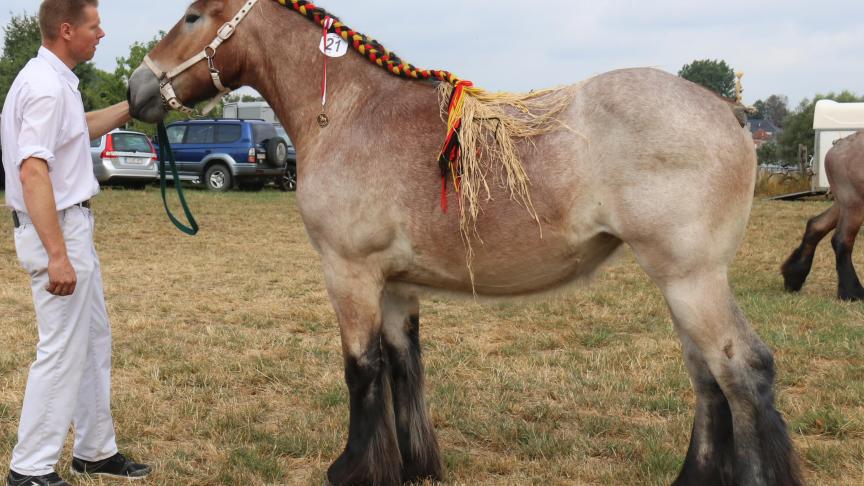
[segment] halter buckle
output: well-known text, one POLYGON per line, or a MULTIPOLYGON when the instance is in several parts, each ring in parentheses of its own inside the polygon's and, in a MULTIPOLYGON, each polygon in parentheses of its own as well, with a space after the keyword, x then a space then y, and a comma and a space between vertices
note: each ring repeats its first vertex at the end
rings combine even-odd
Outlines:
POLYGON ((226 23, 217 31, 217 36, 224 41, 231 37, 235 30, 235 26, 230 23, 226 23))

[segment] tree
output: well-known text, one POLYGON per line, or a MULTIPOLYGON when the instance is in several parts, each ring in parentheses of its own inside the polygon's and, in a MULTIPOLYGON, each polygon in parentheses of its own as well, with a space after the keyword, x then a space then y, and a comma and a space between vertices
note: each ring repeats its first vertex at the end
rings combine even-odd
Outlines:
POLYGON ((753 103, 753 107, 757 112, 750 114, 749 119, 753 119, 760 120, 764 118, 765 108, 765 102, 760 99, 753 103))
POLYGON ((0 107, 2 105, 14 79, 27 62, 36 55, 41 44, 41 33, 39 29, 38 17, 25 14, 13 15, 8 25, 3 28, 4 34, 3 55, 0 59, 0 107))
POLYGON ((95 110, 107 107, 120 102, 126 99, 126 86, 120 78, 115 75, 99 69, 91 62, 87 62, 78 65, 73 71, 79 79, 79 89, 81 93, 85 111, 95 110))
POLYGON ((130 52, 129 56, 116 58, 117 66, 114 73, 118 78, 122 79, 124 83, 128 86, 129 80, 132 74, 143 62, 144 57, 157 45, 166 34, 166 32, 160 30, 158 34, 151 40, 145 43, 135 41, 130 47, 130 52))
POLYGON ((266 101, 263 97, 245 94, 241 95, 237 94, 229 94, 224 99, 224 103, 249 102, 255 102, 266 101))
POLYGON ((771 95, 761 104, 761 108, 757 107, 760 111, 762 118, 770 121, 779 128, 783 128, 785 120, 788 115, 788 98, 784 95, 771 95))
POLYGON ((709 60, 697 60, 690 64, 684 65, 678 74, 680 77, 701 85, 727 98, 732 98, 735 94, 735 74, 732 68, 727 65, 725 61, 709 60))
POLYGON ((761 165, 770 165, 779 163, 781 160, 781 152, 780 147, 776 142, 772 141, 763 144, 757 151, 758 163, 761 165))
POLYGON ((864 97, 859 97, 848 91, 844 91, 839 94, 829 93, 825 95, 817 94, 812 101, 803 99, 794 112, 789 114, 784 121, 784 129, 779 138, 782 159, 791 162, 797 161, 800 145, 804 145, 810 154, 814 154, 814 142, 815 132, 813 128, 814 115, 816 102, 823 99, 828 99, 840 102, 855 102, 864 101, 864 97))

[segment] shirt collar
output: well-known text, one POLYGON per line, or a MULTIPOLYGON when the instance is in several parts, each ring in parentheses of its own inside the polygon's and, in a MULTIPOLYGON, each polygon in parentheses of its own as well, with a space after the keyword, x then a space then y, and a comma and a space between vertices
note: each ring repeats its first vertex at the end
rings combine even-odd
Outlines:
POLYGON ((44 46, 40 46, 37 56, 50 64, 61 76, 69 85, 74 90, 78 90, 79 79, 58 56, 44 46))

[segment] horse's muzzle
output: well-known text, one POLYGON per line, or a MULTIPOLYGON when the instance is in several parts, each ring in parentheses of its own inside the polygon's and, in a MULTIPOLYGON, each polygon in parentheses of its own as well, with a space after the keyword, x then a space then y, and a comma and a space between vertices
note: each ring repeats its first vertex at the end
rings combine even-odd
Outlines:
POLYGON ((151 71, 144 66, 139 66, 133 73, 130 78, 127 96, 130 108, 130 113, 133 118, 150 123, 155 123, 164 119, 167 114, 167 111, 162 102, 160 91, 159 81, 151 71))

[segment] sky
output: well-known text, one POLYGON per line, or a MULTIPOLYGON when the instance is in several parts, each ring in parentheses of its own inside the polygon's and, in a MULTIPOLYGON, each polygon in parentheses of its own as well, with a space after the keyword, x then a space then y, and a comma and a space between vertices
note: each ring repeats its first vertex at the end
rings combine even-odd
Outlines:
MULTIPOLYGON (((537 0, 447 0, 425 1, 368 0, 320 0, 319 5, 336 15, 352 29, 367 34, 418 67, 448 70, 489 90, 521 91, 576 82, 609 70, 628 67, 656 67, 676 74, 683 65, 698 59, 722 59, 737 71, 743 71, 744 101, 750 103, 774 94, 787 95, 792 109, 804 98, 812 98, 815 94, 848 90, 864 96, 864 0, 723 0, 537 0)), ((182 0, 100 0, 100 10, 106 35, 93 60, 100 69, 114 70, 116 57, 128 55, 130 43, 150 40, 160 30, 169 30, 191 2, 182 0)), ((0 12, 0 26, 6 26, 12 14, 37 13, 39 0, 4 0, 0 12)))

